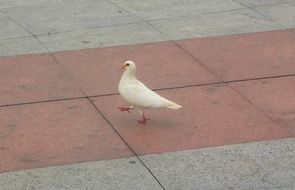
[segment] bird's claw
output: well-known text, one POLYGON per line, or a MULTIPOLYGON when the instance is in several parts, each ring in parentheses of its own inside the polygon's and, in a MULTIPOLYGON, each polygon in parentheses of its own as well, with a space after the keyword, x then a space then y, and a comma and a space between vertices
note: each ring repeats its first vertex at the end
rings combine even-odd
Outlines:
POLYGON ((131 108, 127 107, 119 107, 117 108, 121 111, 125 111, 129 113, 130 113, 131 108))

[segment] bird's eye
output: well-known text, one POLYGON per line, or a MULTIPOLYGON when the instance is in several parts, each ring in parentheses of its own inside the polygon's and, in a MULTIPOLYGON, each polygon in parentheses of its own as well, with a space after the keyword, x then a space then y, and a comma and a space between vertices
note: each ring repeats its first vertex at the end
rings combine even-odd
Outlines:
POLYGON ((129 66, 131 64, 127 63, 126 66, 129 66))

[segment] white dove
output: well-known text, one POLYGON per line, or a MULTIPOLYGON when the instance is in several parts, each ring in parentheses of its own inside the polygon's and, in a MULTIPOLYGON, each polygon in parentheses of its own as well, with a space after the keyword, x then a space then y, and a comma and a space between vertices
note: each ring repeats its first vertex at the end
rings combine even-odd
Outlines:
POLYGON ((124 71, 118 86, 119 92, 123 99, 132 105, 128 107, 119 107, 119 111, 127 111, 129 114, 131 109, 135 109, 142 115, 142 119, 137 122, 144 125, 149 119, 146 118, 144 114, 144 108, 161 108, 163 107, 171 109, 178 109, 183 107, 159 95, 150 89, 136 78, 136 66, 134 62, 129 60, 125 62, 122 68, 124 71))

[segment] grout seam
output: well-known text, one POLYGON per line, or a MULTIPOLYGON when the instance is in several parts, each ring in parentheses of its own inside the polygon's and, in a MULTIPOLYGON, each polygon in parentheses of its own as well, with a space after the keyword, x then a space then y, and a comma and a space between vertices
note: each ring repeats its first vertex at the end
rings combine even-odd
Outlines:
POLYGON ((290 29, 290 28, 284 25, 279 22, 278 22, 271 18, 265 15, 259 11, 254 8, 265 7, 275 5, 288 4, 288 2, 280 3, 273 4, 269 5, 259 6, 253 6, 255 7, 248 6, 240 2, 235 1, 237 0, 232 0, 235 2, 243 6, 244 6, 258 14, 262 16, 266 19, 274 23, 275 24, 276 24, 280 27, 285 30, 288 29, 286 30, 290 29))
POLYGON ((143 166, 150 174, 156 181, 161 187, 164 190, 165 190, 164 186, 163 186, 153 173, 147 166, 136 152, 128 143, 119 132, 107 118, 102 112, 95 104, 90 98, 87 98, 91 105, 92 105, 99 115, 103 117, 103 118, 108 124, 115 132, 124 143, 134 155, 140 162, 143 166))
POLYGON ((43 43, 36 35, 27 29, 22 25, 16 21, 16 20, 5 14, 5 16, 6 16, 12 20, 14 22, 21 27, 30 34, 31 34, 34 39, 37 40, 40 45, 45 48, 47 52, 43 52, 49 54, 56 64, 60 66, 63 72, 65 72, 66 76, 73 84, 77 89, 78 90, 85 96, 87 96, 85 92, 82 89, 77 83, 74 78, 63 65, 53 54, 48 47, 44 44, 43 43))
MULTIPOLYGON (((251 81, 255 81, 269 79, 273 79, 289 77, 295 77, 295 74, 286 74, 288 75, 271 76, 267 77, 253 78, 248 79, 232 80, 225 81, 213 82, 197 84, 187 85, 171 87, 157 88, 151 90, 157 91, 179 89, 188 88, 205 86, 214 85, 218 85, 235 83, 251 81)), ((48 100, 37 101, 25 102, 0 105, 0 108, 4 107, 8 107, 25 105, 43 103, 56 102, 61 101, 74 100, 88 98, 96 98, 108 96, 120 95, 117 93, 111 93, 107 94, 95 95, 86 96, 82 96, 67 98, 56 99, 48 100)))
MULTIPOLYGON (((234 81, 228 82, 223 80, 219 75, 214 72, 209 68, 201 61, 196 57, 184 48, 178 44, 176 40, 171 39, 159 30, 155 26, 150 23, 150 25, 154 28, 159 32, 164 35, 169 39, 171 40, 171 42, 175 44, 178 48, 191 57, 194 61, 200 65, 207 71, 213 75, 222 82, 216 83, 219 84, 229 84, 235 82, 240 82, 244 81, 243 79, 238 81, 234 81)), ((244 96, 241 92, 234 88, 230 85, 228 85, 229 87, 230 88, 243 99, 255 109, 262 114, 268 118, 273 122, 277 123, 273 118, 264 111, 262 110, 257 106, 250 100, 244 96)), ((261 79, 265 79, 268 77, 262 77, 264 78, 259 78, 261 79)), ((256 11, 250 8, 252 10, 256 12, 256 11)), ((275 78, 279 78, 277 77, 272 77, 275 78)), ((256 79, 252 79, 250 80, 254 80, 256 79)), ((265 17, 264 15, 261 16, 265 17)), ((267 16, 266 18, 268 19, 267 16)), ((288 76, 290 75, 285 75, 288 76)))
MULTIPOLYGON (((176 41, 172 39, 167 35, 163 33, 156 27, 153 24, 149 23, 150 25, 163 35, 165 36, 181 50, 188 55, 197 63, 200 65, 207 71, 213 75, 222 82, 218 83, 221 84, 230 84, 231 82, 224 81, 219 75, 214 72, 204 64, 203 63, 203 62, 193 55, 188 51, 180 45, 176 41)), ((247 98, 239 91, 230 85, 228 85, 229 87, 230 88, 236 93, 249 104, 252 106, 259 112, 268 118, 273 122, 277 123, 273 118, 264 111, 262 110, 252 102, 252 101, 247 98)), ((286 28, 279 23, 274 21, 252 8, 241 3, 237 2, 234 0, 234 2, 238 3, 243 6, 247 7, 257 13, 261 15, 270 21, 286 29, 286 28)), ((244 80, 239 80, 241 81, 233 81, 236 82, 241 82, 244 80)), ((263 77, 265 78, 259 78, 261 79, 265 79, 268 77, 263 77)), ((273 78, 275 78, 274 76, 273 78)))
POLYGON ((170 40, 170 42, 171 42, 179 49, 194 60, 194 62, 195 62, 201 66, 208 72, 213 75, 218 79, 221 81, 223 81, 217 74, 212 71, 204 64, 198 59, 189 52, 179 45, 176 40, 171 39, 170 37, 161 31, 155 26, 152 23, 148 22, 148 24, 149 24, 156 30, 170 40))
MULTIPOLYGON (((197 58, 178 44, 177 42, 161 31, 150 22, 157 21, 157 20, 150 20, 146 20, 122 7, 110 0, 109 1, 110 3, 127 12, 133 15, 139 19, 153 27, 158 32, 165 37, 182 51, 191 57, 195 62, 199 64, 210 73, 222 82, 216 83, 206 83, 207 85, 218 84, 225 84, 230 83, 223 80, 219 75, 212 71, 204 64, 197 58)), ((67 73, 69 78, 70 78, 81 93, 86 96, 83 97, 63 99, 35 102, 33 103, 49 102, 54 101, 58 101, 74 99, 86 98, 96 107, 86 94, 80 87, 76 82, 72 76, 53 54, 48 47, 41 42, 37 37, 37 36, 16 21, 16 20, 5 14, 1 12, 2 14, 6 16, 29 33, 44 47, 57 64, 59 64, 63 70, 63 71, 67 73)), ((232 0, 235 2, 246 8, 242 8, 227 10, 212 12, 204 13, 203 15, 218 13, 227 12, 243 9, 249 9, 253 11, 267 19, 272 22, 280 26, 285 29, 289 29, 289 28, 274 20, 268 17, 259 11, 254 8, 256 7, 251 7, 244 4, 235 0, 232 0)), ((256 106, 248 99, 244 96, 236 89, 229 85, 229 87, 237 93, 241 97, 251 105, 257 110, 272 120, 274 120, 270 116, 256 106)), ((186 15, 181 17, 196 17, 200 15, 186 15)), ((164 188, 151 172, 147 167, 146 167, 162 187, 164 188)), ((3 107, 12 106, 13 104, 9 105, 1 105, 0 108, 3 107)), ((164 20, 174 19, 180 17, 172 17, 164 20)), ((204 86, 205 84, 200 84, 198 85, 193 85, 191 86, 204 86)), ((180 87, 173 87, 171 88, 165 88, 168 89, 175 89, 180 87)), ((20 105, 29 104, 31 103, 22 103, 16 105, 20 105)), ((100 111, 96 108, 101 115, 104 115, 100 111)), ((187 85, 187 86, 181 88, 189 87, 192 85, 187 85)), ((131 24, 135 24, 133 23, 126 23, 126 25, 131 24)), ((164 89, 154 89, 157 90, 166 90, 164 89)), ((110 122, 108 123, 113 127, 110 122)), ((120 136, 123 140, 125 139, 120 136)), ((98 28, 103 28, 102 26, 98 28)), ((158 20, 162 20, 163 19, 159 19, 158 20)), ((293 31, 290 32, 294 33, 293 31)))
POLYGON ((259 112, 265 116, 273 122, 280 125, 283 123, 277 121, 272 117, 269 115, 264 111, 257 106, 250 100, 245 96, 238 90, 232 86, 230 85, 228 85, 230 89, 231 89, 249 104, 252 106, 259 112))

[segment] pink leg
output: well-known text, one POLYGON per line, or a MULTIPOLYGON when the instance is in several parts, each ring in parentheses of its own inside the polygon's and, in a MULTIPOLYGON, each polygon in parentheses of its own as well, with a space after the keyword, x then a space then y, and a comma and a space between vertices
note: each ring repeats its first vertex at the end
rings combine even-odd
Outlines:
POLYGON ((119 107, 117 108, 121 111, 125 111, 129 113, 131 112, 129 111, 135 108, 132 107, 119 107))
POLYGON ((138 120, 138 123, 141 124, 146 124, 148 120, 151 120, 147 118, 146 118, 143 112, 142 117, 143 117, 142 120, 138 120))

